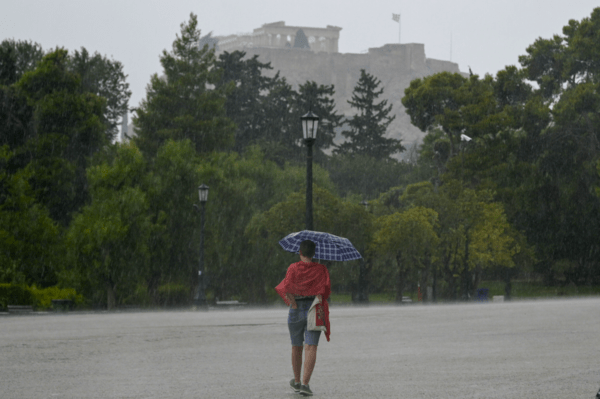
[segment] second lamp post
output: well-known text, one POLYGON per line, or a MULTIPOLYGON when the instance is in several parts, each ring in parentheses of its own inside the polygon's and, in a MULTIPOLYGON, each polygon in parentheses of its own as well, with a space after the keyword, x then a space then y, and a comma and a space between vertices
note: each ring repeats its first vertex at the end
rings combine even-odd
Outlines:
POLYGON ((199 201, 201 205, 201 221, 200 244, 199 264, 198 277, 198 293, 196 299, 196 306, 203 309, 207 304, 206 297, 204 292, 205 288, 204 257, 204 241, 205 219, 205 206, 207 201, 208 195, 209 187, 203 184, 198 187, 199 197, 199 201))
POLYGON ((310 111, 301 117, 304 141, 307 146, 307 177, 306 200, 306 221, 305 230, 314 230, 313 220, 312 203, 312 147, 316 139, 319 117, 310 111))

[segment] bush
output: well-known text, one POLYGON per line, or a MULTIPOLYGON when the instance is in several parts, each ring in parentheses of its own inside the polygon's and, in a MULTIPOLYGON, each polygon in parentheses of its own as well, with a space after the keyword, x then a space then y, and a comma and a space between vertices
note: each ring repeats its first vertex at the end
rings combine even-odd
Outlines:
POLYGON ((280 296, 273 287, 267 286, 269 287, 265 287, 266 294, 268 303, 276 303, 279 301, 283 302, 280 296))
POLYGON ((31 306, 37 309, 52 309, 52 299, 67 299, 72 301, 76 305, 84 304, 84 299, 82 295, 77 294, 74 289, 68 288, 49 287, 44 289, 39 289, 34 286, 30 287, 14 284, 0 284, 0 308, 6 309, 8 305, 12 305, 31 306))
POLYGON ((0 307, 6 310, 8 305, 35 306, 35 299, 29 288, 27 286, 8 284, 0 284, 0 307))
POLYGON ((34 298, 34 306, 39 309, 52 309, 52 299, 64 299, 73 301, 74 305, 82 305, 84 301, 83 295, 77 294, 75 289, 69 288, 50 287, 43 289, 37 289, 35 286, 29 289, 34 298))
POLYGON ((159 286, 157 291, 159 300, 159 305, 164 306, 182 306, 191 305, 191 300, 190 291, 187 285, 180 284, 166 284, 159 286))
POLYGON ((146 285, 142 283, 136 285, 135 290, 128 296, 122 300, 121 304, 126 306, 141 307, 150 307, 154 304, 151 296, 148 292, 148 289, 146 285))

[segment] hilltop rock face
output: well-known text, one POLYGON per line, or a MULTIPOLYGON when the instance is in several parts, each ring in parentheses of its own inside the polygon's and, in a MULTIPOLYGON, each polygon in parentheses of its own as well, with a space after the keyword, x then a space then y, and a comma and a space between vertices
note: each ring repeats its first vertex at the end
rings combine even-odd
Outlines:
POLYGON ((360 77, 360 70, 364 69, 381 81, 384 91, 382 98, 393 104, 392 113, 396 115, 396 120, 389 126, 388 137, 401 138, 404 146, 408 147, 422 140, 424 133, 410 123, 410 118, 401 102, 405 90, 413 79, 425 77, 440 72, 460 73, 457 63, 426 58, 424 44, 387 44, 378 48, 371 48, 365 54, 337 53, 337 42, 341 28, 335 27, 320 28, 288 27, 282 22, 266 24, 246 36, 217 37, 217 52, 238 50, 245 51, 248 58, 257 55, 262 63, 270 62, 274 69, 270 73, 272 77, 277 72, 296 88, 308 80, 325 85, 334 85, 337 111, 348 117, 352 116, 353 111, 347 101, 351 98, 352 92, 360 77), (292 41, 295 37, 290 33, 298 30, 302 28, 308 37, 310 49, 302 49, 285 46, 282 38, 292 41))

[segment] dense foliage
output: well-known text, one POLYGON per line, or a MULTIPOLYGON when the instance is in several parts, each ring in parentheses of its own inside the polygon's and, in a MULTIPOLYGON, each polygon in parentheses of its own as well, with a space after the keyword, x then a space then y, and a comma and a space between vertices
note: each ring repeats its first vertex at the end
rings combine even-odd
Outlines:
POLYGON ((206 208, 204 259, 207 297, 265 303, 277 299, 273 288, 297 256, 283 251, 277 243, 284 235, 304 228, 306 169, 299 117, 310 110, 322 118, 315 148, 314 191, 314 228, 349 238, 364 256, 364 260, 338 264, 328 261, 335 292, 392 292, 399 303, 407 292, 432 292, 425 300, 473 299, 482 279, 503 279, 509 296, 512 279, 530 273, 544 277, 546 284, 600 284, 600 128, 599 61, 600 7, 582 21, 572 21, 553 39, 537 39, 520 59, 520 67, 510 66, 492 76, 441 73, 412 81, 402 101, 414 125, 427 133, 409 163, 393 157, 405 149, 400 141, 388 138, 392 106, 379 99, 384 89, 377 78, 363 70, 350 102, 356 114, 346 119, 335 111, 334 87, 308 81, 294 88, 258 58, 238 51, 217 55, 209 46, 199 47, 200 33, 194 13, 183 25, 170 50, 159 55, 164 71, 151 77, 146 97, 134 111, 135 137, 128 143, 112 143, 118 120, 126 108, 129 94, 120 63, 82 49, 71 54, 60 48, 45 54, 38 44, 5 40, 0 46, 0 276, 2 307, 14 301, 46 307, 54 296, 69 296, 92 307, 190 305, 198 285, 200 218, 196 187, 203 183, 211 187, 206 208))

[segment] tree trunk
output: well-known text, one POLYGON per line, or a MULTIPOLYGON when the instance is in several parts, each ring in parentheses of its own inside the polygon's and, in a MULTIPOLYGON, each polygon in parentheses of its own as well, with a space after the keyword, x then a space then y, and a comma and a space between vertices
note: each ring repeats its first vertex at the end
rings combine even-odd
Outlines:
POLYGON ((147 292, 152 301, 153 306, 154 305, 158 305, 159 301, 158 294, 158 288, 160 280, 160 274, 158 273, 153 273, 149 279, 147 281, 147 292))
POLYGON ((480 265, 475 269, 473 284, 471 288, 471 293, 472 297, 476 297, 477 290, 481 280, 481 274, 482 274, 480 265))
POLYGON ((361 303, 368 303, 368 271, 367 267, 366 262, 363 257, 359 261, 359 274, 357 288, 357 293, 356 302, 361 303))
POLYGON ((457 301, 458 297, 457 280, 454 276, 453 272, 449 267, 446 273, 447 277, 448 291, 448 297, 453 301, 457 301))
POLYGON ((468 259, 469 261, 469 243, 468 228, 465 233, 466 237, 465 242, 465 253, 463 261, 463 290, 462 299, 465 301, 469 301, 471 297, 470 298, 471 286, 471 279, 472 277, 469 268, 468 259))
POLYGON ((111 279, 107 279, 106 281, 107 295, 107 310, 111 310, 115 308, 116 301, 115 298, 115 294, 114 290, 115 288, 114 284, 111 279))
POLYGON ((427 296, 427 290, 431 265, 431 261, 429 256, 426 256, 425 259, 424 263, 424 267, 421 274, 420 285, 423 303, 427 303, 429 299, 427 296))
POLYGON ((505 277, 505 300, 510 301, 511 297, 512 286, 511 279, 511 270, 510 268, 506 268, 505 277))
POLYGON ((267 294, 265 288, 265 282, 263 277, 262 274, 259 278, 259 285, 257 286, 258 290, 258 301, 262 304, 266 304, 267 302, 267 294))
POLYGON ((436 266, 433 271, 432 288, 432 301, 435 303, 437 303, 437 286, 438 270, 436 266))
POLYGON ((396 255, 396 259, 398 268, 398 272, 396 288, 396 303, 402 304, 403 292, 404 287, 406 278, 405 277, 406 272, 403 266, 402 257, 400 253, 396 255))

